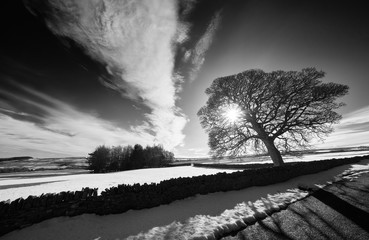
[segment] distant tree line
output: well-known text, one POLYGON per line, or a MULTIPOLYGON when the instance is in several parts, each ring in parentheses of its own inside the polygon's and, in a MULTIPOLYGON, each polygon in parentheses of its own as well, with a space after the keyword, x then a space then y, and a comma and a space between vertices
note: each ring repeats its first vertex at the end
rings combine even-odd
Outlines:
POLYGON ((161 145, 147 146, 144 149, 141 145, 137 144, 132 147, 131 145, 125 146, 118 146, 108 147, 103 145, 96 148, 94 152, 90 153, 88 159, 87 158, 88 168, 95 173, 100 173, 107 172, 128 170, 145 168, 164 167, 169 165, 174 159, 174 154, 171 152, 165 150, 161 145))

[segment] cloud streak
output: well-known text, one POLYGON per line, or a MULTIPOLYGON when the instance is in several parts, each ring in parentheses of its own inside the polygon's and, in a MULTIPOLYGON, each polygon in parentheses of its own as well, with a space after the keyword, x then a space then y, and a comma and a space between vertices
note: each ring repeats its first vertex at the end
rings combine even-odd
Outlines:
MULTIPOLYGON (((42 123, 36 123, 32 121, 26 121, 23 119, 16 119, 9 116, 0 112, 0 151, 3 156, 14 156, 14 151, 18 154, 25 155, 35 154, 35 156, 83 156, 92 151, 95 146, 103 144, 109 145, 132 144, 139 143, 144 144, 151 144, 154 140, 154 136, 138 129, 133 129, 127 130, 120 128, 109 122, 101 119, 97 116, 81 112, 67 104, 47 95, 23 86, 23 90, 27 92, 34 99, 39 99, 39 101, 26 99, 21 96, 13 95, 20 101, 22 101, 29 106, 43 112, 42 123)), ((15 114, 16 112, 9 110, 15 114)), ((4 113, 7 111, 3 109, 4 113)))
POLYGON ((68 37, 80 45, 88 55, 106 66, 110 78, 101 78, 105 86, 121 92, 124 96, 142 102, 152 110, 146 114, 147 121, 144 125, 136 127, 153 133, 156 142, 164 144, 168 148, 181 144, 184 138, 182 131, 188 119, 175 104, 177 98, 176 95, 175 80, 172 76, 174 65, 174 54, 173 45, 176 41, 178 23, 177 8, 177 2, 172 0, 154 1, 150 0, 134 1, 124 0, 120 1, 106 0, 99 1, 83 0, 50 1, 28 0, 27 5, 31 12, 44 18, 49 29, 55 34, 62 37, 68 37))
POLYGON ((365 145, 369 145, 369 122, 368 118, 369 114, 369 106, 367 106, 352 112, 345 114, 339 124, 335 125, 334 128, 335 131, 327 137, 324 143, 315 143, 315 146, 320 147, 351 147, 365 145))
POLYGON ((205 56, 207 51, 211 45, 214 37, 214 35, 219 26, 221 19, 221 11, 219 10, 214 16, 212 19, 205 32, 195 45, 194 49, 187 50, 184 55, 184 61, 189 62, 190 62, 193 67, 190 71, 189 73, 189 77, 190 81, 194 81, 196 78, 198 73, 205 61, 205 56))

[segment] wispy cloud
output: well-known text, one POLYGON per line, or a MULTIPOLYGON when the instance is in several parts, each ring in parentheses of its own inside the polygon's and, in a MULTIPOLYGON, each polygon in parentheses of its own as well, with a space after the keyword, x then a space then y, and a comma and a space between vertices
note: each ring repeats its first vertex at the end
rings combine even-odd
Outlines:
POLYGON ((20 101, 43 112, 42 122, 37 123, 23 119, 17 119, 9 116, 9 112, 15 111, 3 109, 3 113, 0 113, 0 151, 3 156, 14 156, 14 152, 20 155, 29 154, 33 152, 38 156, 60 156, 64 155, 75 156, 83 156, 92 151, 95 146, 103 144, 109 145, 130 144, 140 143, 144 145, 151 144, 154 140, 154 136, 137 128, 133 128, 128 130, 120 128, 109 122, 101 119, 97 116, 82 112, 75 108, 52 97, 32 89, 23 86, 23 90, 35 99, 37 98, 41 101, 35 101, 23 98, 23 96, 14 96, 20 101))
POLYGON ((2 108, 0 106, 0 112, 1 112, 12 115, 24 116, 28 116, 30 115, 24 112, 13 111, 13 110, 2 108))
POLYGON ((211 21, 207 28, 207 29, 200 39, 198 41, 193 49, 190 49, 185 52, 183 61, 184 60, 186 62, 190 62, 193 66, 189 73, 189 77, 190 81, 192 81, 196 79, 198 73, 205 61, 205 56, 207 51, 211 45, 214 37, 214 35, 219 26, 221 18, 221 10, 219 10, 214 16, 211 21))
POLYGON ((365 145, 369 145, 369 118, 368 120, 369 112, 369 106, 367 106, 362 108, 344 115, 340 123, 334 126, 335 131, 325 139, 324 143, 317 143, 316 146, 321 147, 347 147, 365 145))

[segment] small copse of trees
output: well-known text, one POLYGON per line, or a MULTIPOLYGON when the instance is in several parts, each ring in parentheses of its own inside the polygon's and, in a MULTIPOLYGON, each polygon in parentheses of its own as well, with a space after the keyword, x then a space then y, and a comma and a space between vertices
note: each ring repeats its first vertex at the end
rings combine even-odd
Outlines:
POLYGON ((118 146, 108 147, 103 145, 96 148, 94 152, 90 153, 87 161, 89 169, 95 173, 99 173, 117 171, 121 171, 128 170, 145 168, 162 167, 168 166, 174 159, 174 153, 167 151, 160 145, 148 146, 144 148, 141 145, 137 144, 132 147, 131 145, 125 146, 118 146))

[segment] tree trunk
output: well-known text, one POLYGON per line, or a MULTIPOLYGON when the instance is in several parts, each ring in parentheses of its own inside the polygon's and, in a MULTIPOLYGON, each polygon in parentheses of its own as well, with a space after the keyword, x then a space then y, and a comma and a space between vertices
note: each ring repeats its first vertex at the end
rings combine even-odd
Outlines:
POLYGON ((264 143, 273 162, 275 166, 282 166, 284 163, 281 155, 278 149, 275 147, 274 142, 274 141, 270 139, 265 139, 267 140, 263 140, 264 143))

